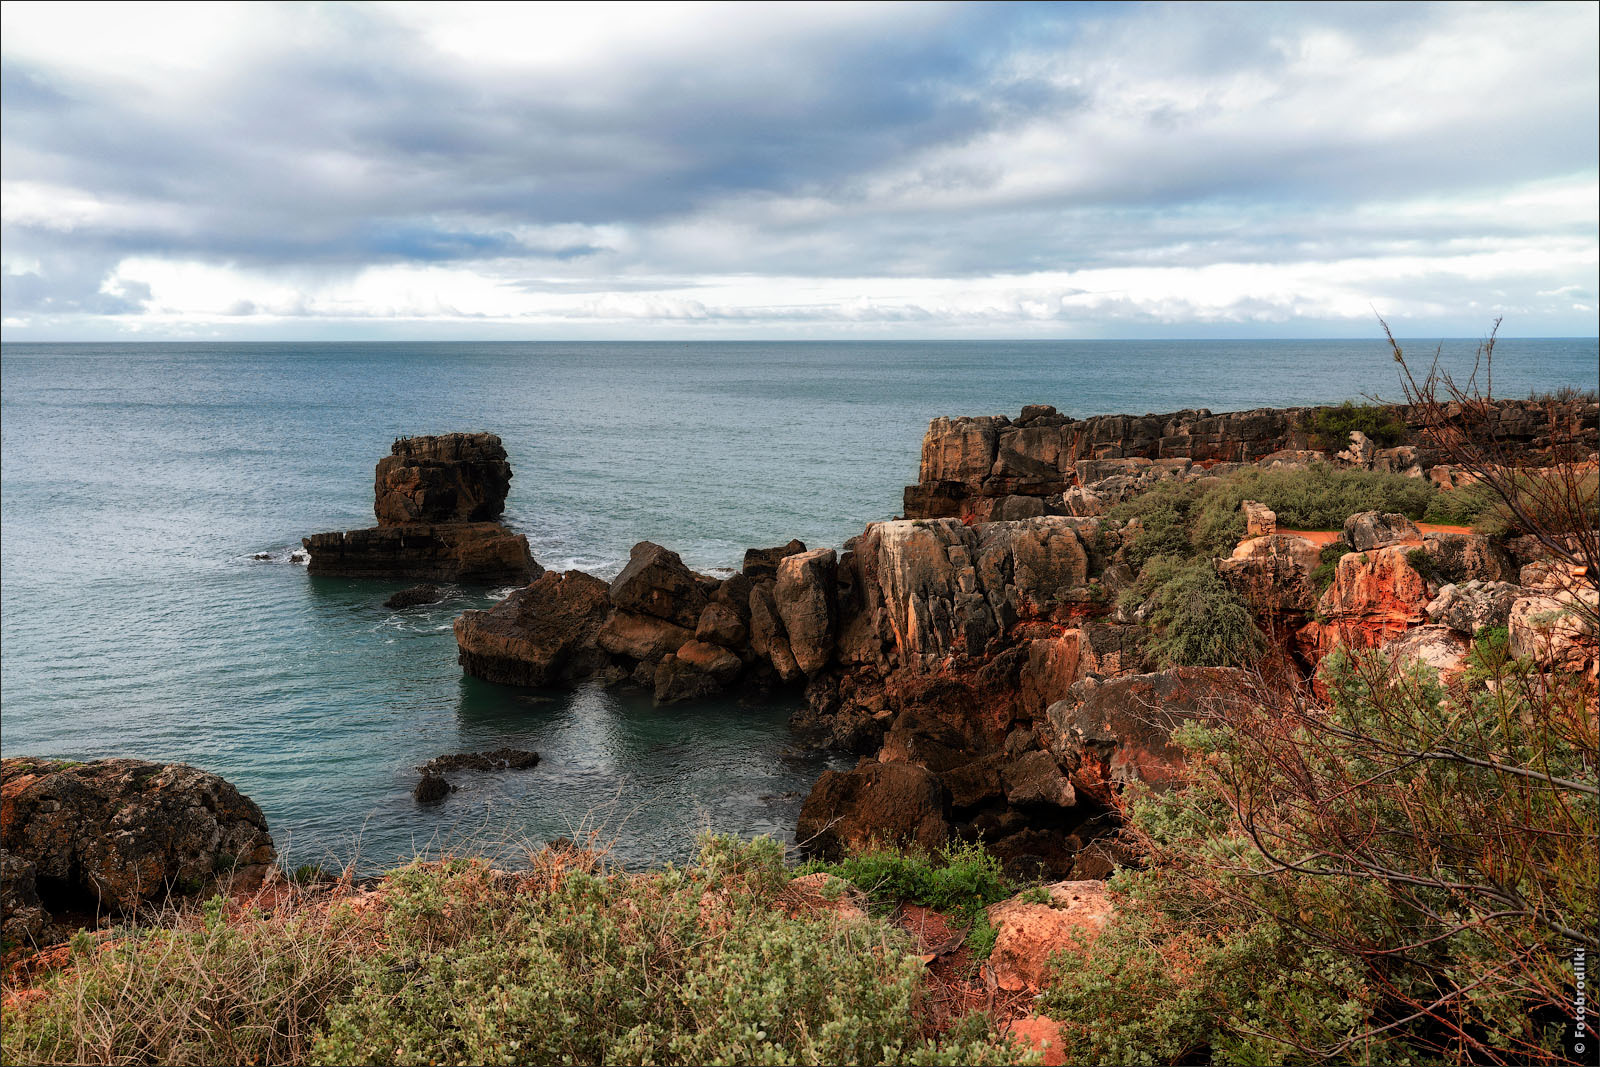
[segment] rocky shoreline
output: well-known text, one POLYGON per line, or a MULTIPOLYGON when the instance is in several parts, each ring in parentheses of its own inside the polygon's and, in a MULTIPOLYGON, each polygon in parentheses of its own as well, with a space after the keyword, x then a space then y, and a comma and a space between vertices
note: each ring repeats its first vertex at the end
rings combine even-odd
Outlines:
MULTIPOLYGON (((1248 695, 1264 671, 1314 681, 1318 664, 1337 648, 1380 649, 1449 678, 1462 669, 1476 634, 1504 627, 1512 650, 1545 668, 1595 673, 1595 633, 1552 625, 1576 592, 1532 538, 1486 534, 1374 509, 1336 516, 1332 532, 1284 529, 1269 505, 1242 499, 1219 553, 1198 561, 1245 609, 1264 647, 1257 666, 1168 664, 1152 649, 1151 519, 1118 508, 1146 493, 1211 490, 1250 470, 1297 478, 1386 476, 1440 495, 1461 492, 1468 480, 1418 440, 1406 408, 1377 413, 1393 442, 1380 447, 1361 429, 1327 440, 1328 408, 1069 419, 1042 405, 1017 417, 934 419, 924 439, 919 482, 905 491, 906 518, 873 523, 837 550, 798 542, 747 551, 740 571, 722 579, 693 572, 670 548, 642 541, 610 582, 580 571, 546 572, 500 519, 513 473, 500 438, 484 433, 400 439, 375 468, 375 528, 306 537, 311 574, 519 585, 492 609, 464 612, 453 625, 463 671, 492 683, 549 688, 592 683, 641 688, 665 705, 727 694, 751 702, 790 692, 801 700, 792 725, 813 744, 859 755, 856 768, 823 773, 806 798, 796 832, 803 850, 827 858, 874 845, 980 842, 1016 876, 1099 879, 1127 860, 1118 838, 1125 787, 1172 788, 1184 774, 1174 726, 1248 695)), ((82 764, 6 758, 3 819, 7 938, 36 936, 54 912, 126 911, 227 877, 259 880, 276 860, 260 809, 222 780, 192 768, 119 760, 82 764)), ((1573 442, 1593 442, 1597 405, 1583 399, 1558 405, 1508 402, 1495 409, 1499 424, 1530 466, 1573 442)), ((437 765, 422 769, 430 801, 449 795, 437 765)))

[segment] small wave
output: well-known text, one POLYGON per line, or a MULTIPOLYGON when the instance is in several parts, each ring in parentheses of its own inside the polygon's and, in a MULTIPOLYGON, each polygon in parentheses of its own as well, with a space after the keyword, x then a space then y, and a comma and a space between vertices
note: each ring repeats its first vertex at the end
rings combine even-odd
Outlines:
POLYGON ((310 553, 302 546, 285 546, 278 549, 251 553, 241 558, 250 563, 290 565, 305 565, 309 563, 310 553))

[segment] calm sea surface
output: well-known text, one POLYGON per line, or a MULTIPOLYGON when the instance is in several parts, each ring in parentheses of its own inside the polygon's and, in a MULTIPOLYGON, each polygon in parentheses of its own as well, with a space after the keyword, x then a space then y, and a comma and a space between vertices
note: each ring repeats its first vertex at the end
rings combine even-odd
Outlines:
MULTIPOLYGON (((552 837, 599 824, 634 864, 682 858, 699 829, 789 835, 804 792, 828 761, 797 746, 786 725, 789 705, 651 707, 649 699, 586 689, 570 695, 502 689, 462 677, 449 624, 462 609, 487 605, 495 591, 462 587, 441 605, 390 613, 381 602, 398 584, 308 578, 303 567, 251 559, 263 551, 283 560, 305 533, 372 525, 372 467, 397 435, 485 429, 502 435, 515 472, 506 518, 545 566, 615 573, 635 540, 659 540, 702 570, 736 566, 746 545, 836 544, 897 510, 901 486, 915 479, 921 433, 933 415, 1016 413, 1023 403, 1050 402, 1070 415, 1299 404, 1397 392, 1394 368, 1381 342, 1257 342, 506 344, 5 345, 0 351, 0 724, 4 753, 89 758, 119 754, 189 762, 221 773, 260 803, 290 863, 356 859, 369 870, 426 848, 552 837), (414 766, 439 753, 503 746, 536 748, 545 759, 533 772, 456 777, 463 789, 436 809, 413 804, 414 766)), ((1502 341, 1496 392, 1596 385, 1596 340, 1502 341)), ((1446 354, 1471 352, 1470 342, 1446 342, 1446 354)))

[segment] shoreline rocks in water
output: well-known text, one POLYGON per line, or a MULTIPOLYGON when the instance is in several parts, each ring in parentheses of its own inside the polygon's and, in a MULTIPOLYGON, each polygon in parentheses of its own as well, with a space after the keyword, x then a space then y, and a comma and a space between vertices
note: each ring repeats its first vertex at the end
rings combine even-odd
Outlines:
POLYGON ((512 474, 501 440, 491 433, 456 434, 401 438, 376 466, 374 510, 378 527, 315 534, 303 539, 312 575, 524 585, 542 573, 522 535, 514 534, 497 521, 502 513, 512 474))
POLYGON ((258 885, 275 866, 277 854, 260 808, 222 778, 190 766, 131 759, 108 759, 82 763, 26 757, 0 759, 0 866, 3 870, 6 939, 36 939, 56 915, 128 914, 145 904, 160 904, 170 895, 194 896, 223 877, 242 888, 258 885))
POLYGON ((422 777, 411 793, 418 803, 429 804, 441 802, 459 787, 442 777, 445 772, 470 771, 520 770, 534 768, 541 759, 537 752, 505 747, 483 753, 459 753, 436 757, 416 768, 422 777))
MULTIPOLYGON (((1224 667, 1158 670, 1144 604, 1118 602, 1142 569, 1130 550, 1142 527, 1101 517, 1107 507, 1165 481, 1217 478, 1252 463, 1261 470, 1303 469, 1314 459, 1418 477, 1439 472, 1439 458, 1412 445, 1351 450, 1313 434, 1315 409, 1071 420, 1044 406, 1030 406, 1019 418, 935 419, 923 442, 923 485, 954 502, 945 514, 872 523, 838 552, 801 543, 746 551, 742 572, 720 580, 691 571, 674 551, 649 542, 637 543, 624 570, 608 584, 577 571, 543 577, 487 611, 467 611, 455 622, 460 663, 474 677, 518 685, 634 684, 652 692, 658 704, 792 689, 804 700, 792 722, 815 743, 866 757, 861 767, 821 778, 803 805, 801 839, 824 854, 875 839, 884 844, 980 839, 1011 868, 1061 877, 1102 876, 1114 860, 1118 797, 1129 780, 1164 789, 1182 777, 1181 755, 1167 740, 1174 725, 1248 687, 1244 677, 1224 667), (925 803, 904 803, 912 773, 925 803)), ((1309 670, 1335 646, 1383 647, 1453 672, 1472 633, 1416 632, 1447 582, 1496 582, 1515 577, 1515 561, 1484 535, 1420 527, 1405 516, 1374 511, 1337 518, 1344 531, 1328 536, 1348 550, 1334 567, 1320 536, 1282 529, 1272 508, 1250 499, 1242 504, 1243 541, 1210 569, 1278 643, 1286 669, 1309 670)), ((1531 450, 1593 425, 1595 405, 1581 404, 1546 426, 1514 402, 1501 411, 1531 450)), ((1495 591, 1493 608, 1435 608, 1441 619, 1499 618, 1530 591, 1517 587, 1495 591)))
POLYGON ((444 594, 439 586, 430 583, 426 583, 405 589, 390 596, 384 602, 384 607, 394 610, 398 610, 415 606, 422 606, 436 603, 443 599, 444 594))

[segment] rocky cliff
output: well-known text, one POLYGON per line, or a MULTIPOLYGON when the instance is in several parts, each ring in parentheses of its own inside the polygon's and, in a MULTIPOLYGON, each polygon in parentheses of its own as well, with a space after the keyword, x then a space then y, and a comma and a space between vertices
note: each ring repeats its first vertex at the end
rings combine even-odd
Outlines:
POLYGON ((496 521, 502 513, 512 474, 505 449, 496 434, 453 434, 398 439, 376 466, 374 511, 380 524, 375 528, 315 534, 302 540, 310 556, 309 570, 313 575, 509 584, 527 583, 540 573, 523 536, 514 534, 496 521))
MULTIPOLYGON (((1395 443, 1383 448, 1359 431, 1330 440, 1317 428, 1336 421, 1318 417, 1340 409, 1304 407, 1217 413, 1202 409, 1139 416, 1107 415, 1074 420, 1045 405, 1031 405, 1014 420, 1005 416, 935 418, 923 439, 918 484, 905 488, 903 506, 906 518, 960 517, 969 521, 1022 518, 1034 514, 1093 514, 1160 479, 1201 475, 1237 464, 1303 463, 1316 460, 1429 477, 1448 486, 1454 472, 1429 445, 1415 414, 1405 406, 1385 407, 1376 418, 1391 429, 1395 443)), ((1511 449, 1533 458, 1572 442, 1592 451, 1598 406, 1584 400, 1561 404, 1508 400, 1494 406, 1494 431, 1511 449)))
MULTIPOLYGON (((1164 789, 1181 779, 1180 754, 1165 741, 1173 724, 1245 693, 1245 676, 1227 667, 1159 669, 1149 641, 1148 605, 1117 602, 1140 572, 1129 550, 1140 527, 1103 518, 1104 506, 1166 479, 1214 476, 1242 463, 1299 469, 1329 453, 1310 447, 1306 410, 1071 420, 1038 406, 1018 419, 935 419, 923 444, 923 501, 958 502, 964 514, 873 523, 837 551, 799 543, 747 552, 743 572, 721 580, 692 572, 673 551, 646 541, 610 584, 577 572, 543 577, 490 610, 464 613, 454 626, 465 671, 495 682, 568 686, 588 679, 646 688, 663 704, 727 693, 753 698, 787 686, 804 695, 794 723, 815 741, 865 757, 855 770, 825 774, 806 801, 799 836, 812 851, 828 853, 876 841, 926 844, 980 837, 1015 870, 1098 878, 1114 863, 1120 791, 1131 780, 1164 789)), ((1542 639, 1531 631, 1535 605, 1555 594, 1521 582, 1521 560, 1483 534, 1419 527, 1400 514, 1359 513, 1323 540, 1278 528, 1271 508, 1246 500, 1241 525, 1248 535, 1224 558, 1202 563, 1240 596, 1273 649, 1273 669, 1310 672, 1333 647, 1381 648, 1448 673, 1459 669, 1476 628, 1497 622, 1550 663, 1591 663, 1593 634, 1542 639), (1342 555, 1325 589, 1320 570, 1330 538, 1342 555)), ((1440 469, 1413 444, 1377 450, 1355 433, 1337 464, 1421 475, 1440 469)), ((1535 445, 1554 437, 1508 404, 1502 415, 1535 445)), ((1594 426, 1591 406, 1578 410, 1571 425, 1594 426)))

